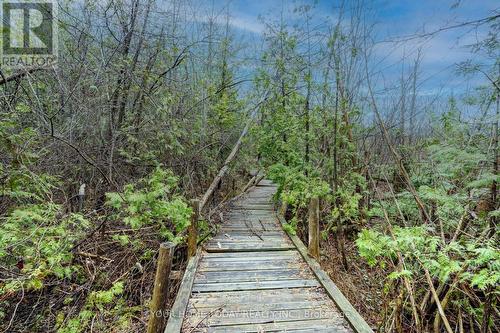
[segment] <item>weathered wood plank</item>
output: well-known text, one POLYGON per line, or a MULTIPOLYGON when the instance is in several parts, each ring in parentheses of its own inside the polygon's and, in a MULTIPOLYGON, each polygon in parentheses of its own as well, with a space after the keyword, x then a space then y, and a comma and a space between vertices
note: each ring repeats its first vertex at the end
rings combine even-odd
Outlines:
POLYGON ((260 233, 265 232, 266 237, 267 236, 280 236, 282 235, 281 231, 277 228, 272 228, 274 229, 268 228, 264 229, 260 228, 256 228, 252 231, 247 230, 249 229, 241 228, 234 228, 230 229, 226 228, 221 228, 220 231, 222 234, 229 233, 227 234, 239 235, 243 236, 254 235, 254 232, 260 233))
POLYGON ((258 290, 237 291, 221 292, 194 293, 191 297, 191 302, 197 302, 197 305, 202 304, 214 304, 223 301, 227 304, 261 303, 260 304, 276 301, 302 301, 306 300, 315 301, 328 299, 328 295, 324 292, 323 288, 300 288, 287 290, 288 289, 258 290))
MULTIPOLYGON (((296 257, 298 255, 293 255, 285 254, 287 255, 279 256, 274 255, 272 256, 248 257, 246 260, 245 257, 230 257, 226 258, 222 257, 217 258, 207 258, 203 260, 204 263, 211 264, 218 264, 231 263, 246 264, 251 263, 256 264, 268 262, 287 261, 301 261, 301 259, 296 257)), ((286 251, 277 251, 280 252, 288 252, 286 251)), ((263 252, 266 253, 274 253, 272 252, 263 252)))
POLYGON ((278 246, 266 245, 264 246, 235 246, 211 246, 206 248, 206 251, 211 252, 229 252, 227 251, 236 252, 259 251, 263 252, 278 251, 280 250, 285 251, 294 249, 294 247, 288 245, 278 246))
MULTIPOLYGON (((249 251, 245 253, 245 256, 252 257, 261 257, 286 256, 286 255, 290 256, 294 256, 299 255, 295 248, 292 250, 287 251, 265 252, 266 253, 260 252, 255 252, 249 251)), ((203 254, 203 259, 222 258, 241 258, 242 254, 237 252, 235 253, 227 252, 229 253, 211 253, 207 252, 203 254)))
POLYGON ((259 216, 255 216, 255 215, 251 217, 239 215, 226 215, 225 218, 224 226, 229 225, 235 224, 247 226, 248 222, 253 224, 257 223, 260 225, 264 224, 265 225, 269 224, 270 225, 275 225, 279 226, 279 223, 274 219, 267 215, 259 216))
POLYGON ((261 223, 257 222, 253 223, 247 222, 247 224, 239 222, 233 222, 227 224, 220 228, 220 233, 235 232, 252 233, 255 231, 263 232, 261 231, 269 232, 273 233, 273 232, 282 234, 282 230, 280 225, 273 223, 274 224, 261 223), (251 226, 253 230, 249 230, 249 226, 251 226))
POLYGON ((286 258, 282 259, 278 259, 260 260, 249 261, 245 262, 244 260, 238 261, 202 261, 199 265, 200 271, 202 271, 202 268, 235 268, 244 269, 256 267, 262 267, 262 269, 269 269, 266 267, 277 266, 276 268, 281 268, 291 266, 289 265, 295 266, 302 267, 300 261, 293 258, 286 258))
POLYGON ((187 325, 194 327, 206 326, 207 327, 232 325, 253 324, 260 324, 272 322, 306 321, 310 320, 327 319, 341 319, 338 312, 330 307, 323 305, 317 308, 295 309, 285 309, 256 311, 255 309, 251 310, 233 310, 215 309, 201 310, 187 319, 187 325))
POLYGON ((229 235, 222 235, 215 237, 210 241, 214 243, 217 242, 236 242, 240 243, 247 242, 259 243, 264 242, 282 242, 289 243, 289 240, 283 235, 273 236, 275 235, 260 234, 256 232, 256 235, 252 234, 248 235, 233 234, 229 235))
POLYGON ((226 221, 223 226, 226 227, 234 225, 247 227, 247 231, 249 226, 249 225, 253 227, 258 226, 263 226, 261 225, 268 226, 275 226, 280 227, 280 226, 276 221, 271 219, 268 217, 263 217, 259 218, 255 217, 253 218, 239 217, 230 217, 232 218, 227 218, 226 221))
POLYGON ((238 333, 243 332, 247 333, 278 332, 294 332, 303 329, 308 329, 314 332, 321 329, 321 332, 338 333, 344 333, 352 331, 339 323, 338 320, 330 319, 318 319, 320 320, 299 321, 277 322, 266 323, 255 325, 256 324, 242 325, 234 325, 222 326, 199 330, 195 330, 192 332, 221 333, 238 333))
POLYGON ((239 271, 234 271, 229 274, 227 272, 221 271, 202 272, 196 276, 196 281, 202 283, 208 283, 239 282, 285 280, 290 280, 304 278, 310 279, 314 277, 310 271, 302 269, 273 269, 271 270, 239 271))
POLYGON ((271 180, 266 179, 262 179, 257 185, 257 187, 269 186, 272 187, 277 187, 276 183, 275 185, 271 180))
POLYGON ((265 253, 255 252, 257 253, 248 252, 243 255, 242 256, 241 252, 239 256, 230 256, 208 257, 204 257, 203 260, 205 262, 247 262, 257 261, 280 260, 290 260, 294 259, 297 260, 301 260, 300 255, 295 250, 294 252, 288 251, 278 251, 276 252, 269 252, 265 253), (259 253, 263 255, 255 255, 259 253))
POLYGON ((227 263, 223 265, 213 265, 209 264, 201 263, 198 269, 199 272, 218 271, 224 271, 228 272, 235 271, 244 271, 278 269, 288 269, 295 268, 297 269, 305 267, 303 263, 295 261, 290 262, 264 263, 248 264, 244 265, 240 263, 227 263))
POLYGON ((313 287, 317 287, 321 284, 315 279, 309 280, 290 280, 270 281, 248 282, 240 282, 218 283, 194 283, 192 290, 194 292, 203 292, 226 291, 260 290, 282 288, 294 288, 313 287))
POLYGON ((263 302, 255 303, 246 303, 230 304, 224 303, 222 300, 209 306, 201 303, 191 302, 189 303, 187 312, 191 315, 195 315, 202 311, 212 311, 221 309, 227 312, 232 311, 236 312, 247 311, 253 311, 257 308, 262 311, 273 310, 309 309, 317 309, 325 306, 329 306, 330 302, 327 300, 312 301, 314 300, 304 300, 280 301, 274 300, 264 303, 263 302))
MULTIPOLYGON (((272 211, 268 212, 257 211, 256 213, 252 215, 248 215, 244 214, 234 211, 232 211, 232 213, 224 215, 225 221, 225 222, 229 221, 230 222, 234 220, 235 219, 239 219, 243 221, 247 220, 248 221, 252 221, 261 220, 265 222, 275 223, 273 222, 275 222, 270 214, 274 213, 272 211)), ((240 212, 244 212, 246 211, 242 211, 240 212)))

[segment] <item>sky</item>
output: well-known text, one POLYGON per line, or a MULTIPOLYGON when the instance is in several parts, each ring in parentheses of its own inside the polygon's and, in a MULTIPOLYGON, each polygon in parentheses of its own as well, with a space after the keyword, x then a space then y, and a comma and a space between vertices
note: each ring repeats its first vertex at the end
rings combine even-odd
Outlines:
MULTIPOLYGON (((500 15, 500 1, 486 0, 374 0, 366 2, 372 6, 374 27, 377 43, 374 54, 378 58, 377 63, 385 81, 395 80, 400 76, 403 64, 402 57, 406 64, 412 63, 418 48, 422 48, 420 87, 422 94, 434 94, 440 92, 464 91, 469 85, 477 85, 484 81, 482 77, 468 78, 456 74, 457 64, 471 58, 471 53, 467 46, 484 37, 488 31, 487 25, 473 30, 468 27, 445 30, 427 39, 416 38, 403 42, 393 42, 418 33, 426 33, 464 22, 480 19, 491 15, 494 11, 500 15)), ((232 0, 229 5, 231 16, 231 26, 257 41, 265 29, 260 17, 277 18, 283 5, 289 11, 298 1, 274 0, 232 0)), ((336 17, 336 11, 339 1, 333 0, 303 0, 299 3, 315 4, 314 17, 319 21, 327 16, 336 17)), ((212 0, 215 6, 228 4, 226 0, 212 0)))

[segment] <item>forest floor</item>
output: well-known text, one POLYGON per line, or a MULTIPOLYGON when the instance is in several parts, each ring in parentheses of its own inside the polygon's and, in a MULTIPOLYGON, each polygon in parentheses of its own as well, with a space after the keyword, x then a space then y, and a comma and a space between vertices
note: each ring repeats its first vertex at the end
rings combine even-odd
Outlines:
POLYGON ((345 248, 349 269, 345 270, 343 266, 341 256, 335 245, 336 241, 332 234, 327 240, 322 242, 321 257, 321 266, 327 272, 334 283, 335 283, 345 296, 372 328, 376 328, 381 320, 384 282, 383 277, 387 275, 378 267, 373 268, 367 265, 365 260, 359 256, 354 239, 346 239, 345 248))

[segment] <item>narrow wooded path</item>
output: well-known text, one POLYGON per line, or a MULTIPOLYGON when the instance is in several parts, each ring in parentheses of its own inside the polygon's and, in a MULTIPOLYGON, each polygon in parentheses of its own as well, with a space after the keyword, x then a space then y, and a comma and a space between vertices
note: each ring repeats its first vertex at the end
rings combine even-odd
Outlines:
POLYGON ((295 236, 289 236, 283 231, 281 222, 276 214, 271 199, 277 188, 269 181, 264 180, 231 205, 230 210, 223 215, 224 219, 221 229, 189 263, 166 329, 165 333, 190 332, 339 332, 371 332, 370 328, 353 308, 315 261, 308 257, 304 245, 295 236))

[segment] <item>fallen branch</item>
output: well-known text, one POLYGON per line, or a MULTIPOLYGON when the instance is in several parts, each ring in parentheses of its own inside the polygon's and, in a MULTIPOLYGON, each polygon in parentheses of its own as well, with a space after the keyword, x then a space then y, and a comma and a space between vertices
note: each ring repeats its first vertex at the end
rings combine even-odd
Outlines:
POLYGON ((45 69, 49 69, 46 67, 30 67, 17 72, 7 77, 4 76, 3 72, 0 71, 0 85, 6 84, 6 83, 17 80, 23 77, 28 74, 30 74, 37 71, 45 69))
POLYGON ((90 258, 99 259, 111 262, 115 260, 109 258, 94 254, 85 252, 77 252, 76 254, 81 256, 90 258))
POLYGON ((267 96, 264 96, 257 104, 254 108, 247 122, 238 139, 231 152, 226 159, 222 167, 203 196, 200 202, 200 212, 204 207, 210 199, 221 180, 225 175, 229 168, 230 163, 234 160, 243 142, 244 137, 246 136, 253 121, 257 115, 258 107, 266 100, 267 96))
POLYGON ((429 285, 431 293, 434 299, 437 306, 439 315, 440 315, 445 326, 447 332, 449 333, 453 333, 453 331, 445 314, 441 303, 435 289, 429 272, 427 268, 423 267, 426 279, 429 285))

